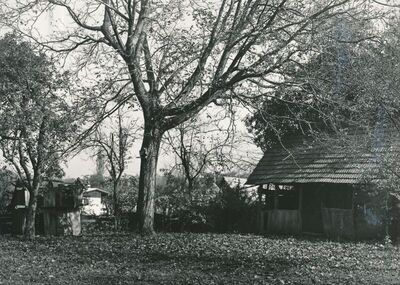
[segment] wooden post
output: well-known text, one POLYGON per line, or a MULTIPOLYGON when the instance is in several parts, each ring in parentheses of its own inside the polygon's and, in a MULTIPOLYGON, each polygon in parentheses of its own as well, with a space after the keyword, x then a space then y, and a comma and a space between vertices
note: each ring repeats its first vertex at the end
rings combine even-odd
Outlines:
POLYGON ((302 232, 302 214, 303 206, 302 208, 303 200, 303 188, 300 184, 299 186, 299 203, 298 207, 299 217, 299 232, 302 232))
POLYGON ((355 196, 355 188, 353 187, 351 187, 352 195, 351 207, 353 223, 352 236, 353 239, 357 239, 357 235, 356 214, 356 210, 355 206, 356 201, 355 196))
POLYGON ((263 190, 263 185, 259 185, 258 190, 258 201, 257 206, 258 228, 258 232, 261 234, 265 233, 264 232, 264 215, 262 198, 263 190))
POLYGON ((274 184, 275 189, 274 190, 274 205, 273 210, 279 209, 278 208, 279 203, 278 196, 278 192, 280 189, 278 185, 276 184, 274 184))

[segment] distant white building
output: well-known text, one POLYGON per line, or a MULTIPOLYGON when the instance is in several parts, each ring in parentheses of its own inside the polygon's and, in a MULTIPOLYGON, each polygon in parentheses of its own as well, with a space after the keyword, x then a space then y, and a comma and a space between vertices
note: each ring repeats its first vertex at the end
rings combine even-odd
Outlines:
POLYGON ((110 194, 108 191, 98 188, 94 188, 88 187, 83 193, 84 205, 82 210, 84 214, 97 216, 107 214, 107 209, 106 205, 105 200, 110 194))

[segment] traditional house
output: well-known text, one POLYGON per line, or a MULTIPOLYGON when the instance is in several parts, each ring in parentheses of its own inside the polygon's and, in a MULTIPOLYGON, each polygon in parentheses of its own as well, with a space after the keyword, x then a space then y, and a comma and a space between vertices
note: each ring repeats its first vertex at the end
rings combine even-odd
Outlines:
POLYGON ((398 232, 399 211, 388 217, 381 199, 387 198, 386 205, 399 202, 390 195, 390 189, 377 188, 379 184, 384 185, 385 179, 382 175, 382 165, 388 165, 388 158, 393 151, 393 145, 384 148, 381 144, 360 142, 359 137, 355 136, 358 140, 349 147, 344 147, 332 139, 331 144, 312 144, 307 142, 295 143, 286 148, 281 147, 272 149, 266 152, 248 179, 246 184, 259 185, 259 232, 295 234, 304 233, 319 234, 334 238, 341 237, 352 239, 359 239, 381 237, 389 230, 393 233, 398 232))

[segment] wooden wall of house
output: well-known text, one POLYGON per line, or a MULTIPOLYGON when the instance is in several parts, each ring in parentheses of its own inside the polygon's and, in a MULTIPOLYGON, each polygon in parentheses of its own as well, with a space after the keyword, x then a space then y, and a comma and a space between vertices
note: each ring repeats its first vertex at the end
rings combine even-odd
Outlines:
POLYGON ((288 186, 285 190, 282 186, 280 189, 277 185, 275 191, 266 191, 266 206, 267 210, 265 211, 266 227, 267 232, 272 233, 297 234, 301 232, 301 212, 299 204, 300 202, 299 197, 299 190, 293 187, 288 188, 288 186))
POLYGON ((327 237, 337 239, 337 238, 354 239, 355 235, 354 216, 353 200, 354 190, 353 186, 348 184, 320 184, 321 198, 321 208, 323 231, 327 237))
POLYGON ((290 190, 283 190, 283 186, 277 191, 267 191, 266 200, 267 232, 274 233, 278 233, 295 234, 303 232, 309 233, 322 234, 332 238, 345 238, 352 239, 355 235, 355 228, 353 214, 353 189, 351 185, 314 183, 312 184, 301 184, 291 186, 290 190))
MULTIPOLYGON (((264 230, 269 233, 283 233, 287 234, 308 233, 322 234, 330 238, 335 239, 341 238, 348 239, 379 239, 384 237, 385 233, 385 218, 382 210, 371 197, 360 195, 360 187, 348 184, 313 183, 315 184, 301 184, 289 186, 290 190, 278 187, 273 190, 264 190, 265 198, 265 203, 264 208, 260 210, 263 217, 260 224, 260 232, 264 230)), ((391 224, 389 228, 390 233, 393 240, 400 240, 400 201, 396 199, 394 209, 391 214, 391 224)))
POLYGON ((266 214, 267 214, 267 228, 268 232, 273 233, 297 234, 301 231, 301 216, 299 210, 285 210, 276 209, 272 210, 268 210, 266 214))
POLYGON ((327 237, 336 239, 342 237, 348 239, 354 239, 354 230, 353 209, 325 208, 321 208, 322 213, 323 229, 324 233, 327 237))

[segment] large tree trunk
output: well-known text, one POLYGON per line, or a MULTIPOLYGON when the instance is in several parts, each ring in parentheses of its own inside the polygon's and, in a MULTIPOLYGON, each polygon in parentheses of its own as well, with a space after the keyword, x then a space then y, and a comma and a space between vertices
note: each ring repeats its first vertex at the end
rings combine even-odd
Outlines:
POLYGON ((153 234, 154 232, 153 224, 154 218, 154 199, 156 187, 157 164, 162 135, 160 128, 155 125, 151 125, 145 124, 144 135, 141 150, 140 149, 141 162, 139 184, 139 188, 137 208, 139 232, 146 235, 153 234))
POLYGON ((33 240, 35 237, 35 220, 36 216, 37 200, 38 191, 40 186, 39 183, 38 184, 34 186, 30 192, 30 196, 27 213, 26 214, 26 220, 24 232, 24 239, 27 240, 33 240))

